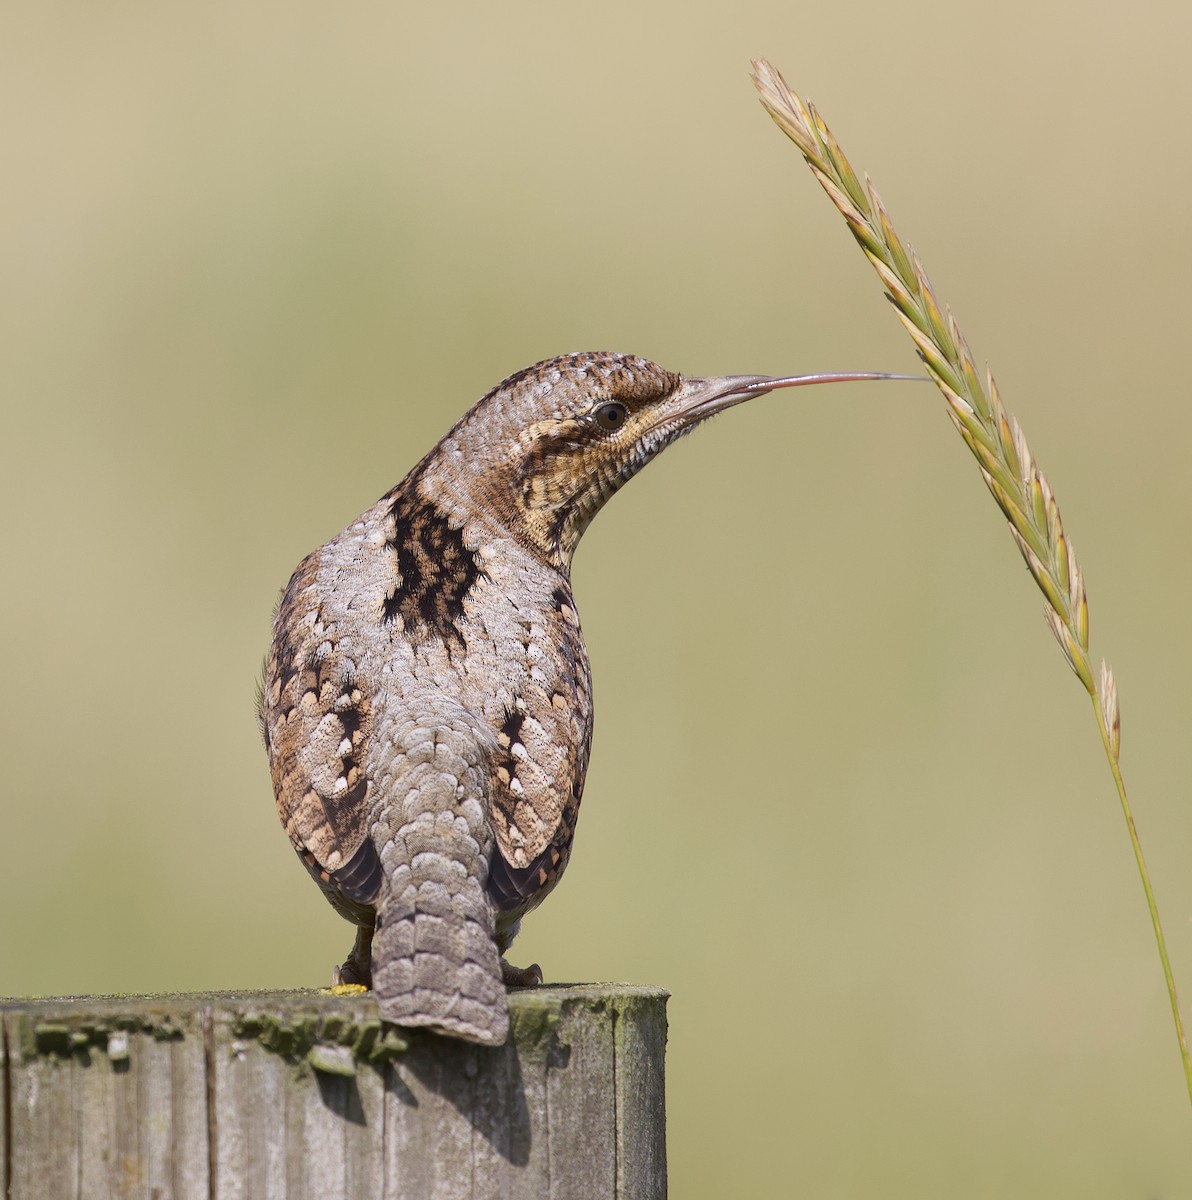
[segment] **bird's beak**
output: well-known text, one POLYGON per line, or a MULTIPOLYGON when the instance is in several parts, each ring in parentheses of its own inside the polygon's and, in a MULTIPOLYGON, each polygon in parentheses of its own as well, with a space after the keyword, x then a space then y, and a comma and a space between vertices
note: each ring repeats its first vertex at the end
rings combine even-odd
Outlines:
POLYGON ((817 384, 871 380, 926 380, 922 377, 872 372, 846 372, 842 373, 822 373, 783 377, 749 375, 685 379, 667 404, 663 423, 689 426, 754 397, 779 389, 817 384))

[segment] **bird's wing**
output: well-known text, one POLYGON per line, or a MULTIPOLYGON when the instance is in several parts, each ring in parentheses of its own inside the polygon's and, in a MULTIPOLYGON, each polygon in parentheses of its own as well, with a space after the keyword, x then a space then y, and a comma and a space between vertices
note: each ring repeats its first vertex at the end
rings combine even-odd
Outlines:
POLYGON ((487 885, 493 903, 501 912, 523 914, 541 902, 557 882, 568 863, 584 783, 587 761, 587 740, 577 736, 565 737, 533 720, 507 720, 498 737, 498 751, 490 759, 489 805, 495 837, 487 885))
POLYGON ((508 710, 497 734, 497 748, 491 760, 490 810, 495 840, 487 889, 500 912, 523 914, 540 902, 553 887, 567 866, 585 781, 591 737, 591 678, 570 587, 562 583, 553 593, 554 609, 543 632, 528 630, 525 638, 553 646, 547 675, 540 664, 531 662, 525 689, 508 710))
POLYGON ((368 781, 364 766, 364 749, 371 733, 372 715, 367 689, 341 651, 335 626, 322 612, 316 586, 320 552, 316 551, 299 565, 280 600, 275 621, 275 635, 266 664, 260 708, 279 814, 293 846, 339 911, 350 917, 375 903, 381 884, 381 865, 368 834, 368 781))

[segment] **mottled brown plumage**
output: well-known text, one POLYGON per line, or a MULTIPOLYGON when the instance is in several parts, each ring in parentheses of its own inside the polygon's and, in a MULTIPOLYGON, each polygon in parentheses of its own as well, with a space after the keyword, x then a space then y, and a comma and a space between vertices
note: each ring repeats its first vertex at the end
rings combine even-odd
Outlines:
POLYGON ((298 566, 279 602, 262 691, 261 716, 280 816, 293 846, 336 910, 358 926, 357 942, 339 977, 373 986, 384 1018, 490 1044, 504 1041, 508 1026, 503 978, 526 981, 537 973, 512 971, 501 960, 525 915, 555 887, 568 862, 588 763, 592 724, 591 677, 569 578, 572 554, 588 522, 615 491, 663 448, 715 412, 777 387, 874 375, 685 379, 638 357, 592 352, 551 359, 511 376, 481 399, 394 489, 298 566))

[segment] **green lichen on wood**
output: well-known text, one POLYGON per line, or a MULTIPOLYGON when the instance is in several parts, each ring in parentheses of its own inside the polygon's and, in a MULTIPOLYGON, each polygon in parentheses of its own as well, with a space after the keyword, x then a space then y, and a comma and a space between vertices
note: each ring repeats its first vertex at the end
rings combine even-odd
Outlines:
POLYGON ((377 1017, 355 1020, 345 1014, 302 1011, 286 1014, 257 1011, 238 1015, 230 1027, 234 1038, 258 1042, 262 1048, 294 1063, 307 1063, 316 1070, 334 1074, 352 1074, 351 1064, 359 1061, 382 1067, 408 1050, 409 1042, 392 1027, 386 1029, 377 1017))
POLYGON ((545 990, 538 992, 526 990, 518 993, 517 1004, 510 1004, 511 1040, 527 1052, 548 1047, 562 1014, 562 1007, 557 997, 545 990))
POLYGON ((346 1077, 355 1076, 356 1063, 350 1050, 345 1046, 316 1043, 307 1054, 307 1061, 314 1070, 321 1073, 346 1077))
POLYGON ((135 1034, 150 1036, 158 1041, 174 1041, 183 1039, 184 1030, 168 1016, 114 1014, 108 1018, 91 1015, 85 1020, 56 1017, 40 1020, 31 1013, 19 1015, 16 1020, 18 1044, 23 1058, 27 1060, 40 1056, 61 1058, 101 1051, 117 1062, 127 1060, 129 1036, 135 1034))

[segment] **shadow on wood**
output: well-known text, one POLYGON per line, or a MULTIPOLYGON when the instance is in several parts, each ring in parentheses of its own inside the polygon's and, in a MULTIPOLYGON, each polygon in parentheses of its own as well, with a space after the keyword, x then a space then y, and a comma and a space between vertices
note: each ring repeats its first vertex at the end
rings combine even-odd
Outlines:
POLYGON ((4 1097, 0 1133, 7 1198, 117 1196, 162 1200, 444 1198, 450 1197, 659 1198, 666 1194, 664 1106, 665 991, 606 985, 544 988, 510 993, 512 1033, 505 1047, 487 1048, 381 1024, 372 996, 338 997, 310 991, 2 1001, 4 1097))

